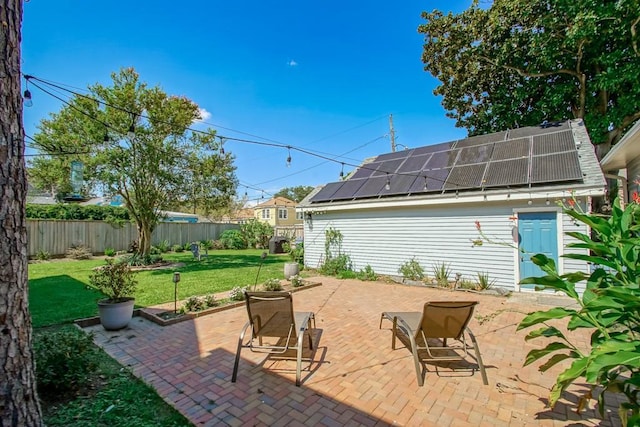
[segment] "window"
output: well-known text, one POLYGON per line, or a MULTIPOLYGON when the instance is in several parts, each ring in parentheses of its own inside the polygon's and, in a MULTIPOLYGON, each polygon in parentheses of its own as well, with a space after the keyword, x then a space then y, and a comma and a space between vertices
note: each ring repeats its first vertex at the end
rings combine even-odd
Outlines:
POLYGON ((278 211, 278 218, 281 219, 288 219, 288 210, 285 208, 279 208, 278 211))
POLYGON ((262 219, 270 219, 270 210, 268 209, 263 209, 262 212, 262 219))

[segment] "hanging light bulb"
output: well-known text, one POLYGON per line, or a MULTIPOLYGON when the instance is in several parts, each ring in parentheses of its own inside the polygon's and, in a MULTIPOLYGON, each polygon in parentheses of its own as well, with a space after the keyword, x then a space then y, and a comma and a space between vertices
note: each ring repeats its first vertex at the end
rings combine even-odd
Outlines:
POLYGON ((224 145, 224 141, 221 137, 220 142, 220 147, 219 151, 221 155, 224 155, 225 153, 224 145))
POLYGON ((32 107, 33 105, 33 103, 31 93, 28 89, 26 89, 23 94, 23 105, 26 107, 32 107))
POLYGON ((423 191, 428 191, 428 187, 427 178, 428 177, 424 176, 424 184, 423 191))
POLYGON ((547 197, 545 203, 548 207, 550 205, 550 201, 547 193, 547 197))
POLYGON ((390 182, 390 178, 388 172, 387 174, 387 178, 385 186, 385 190, 389 191, 391 189, 390 182))
POLYGON ((344 163, 341 163, 341 170, 339 176, 341 180, 344 176, 344 163))
POLYGON ((456 189, 455 196, 457 199, 459 197, 459 193, 458 189, 456 189))
POLYGON ((286 166, 289 167, 291 166, 291 161, 290 146, 287 147, 288 151, 288 156, 286 160, 286 166))
POLYGON ((135 136, 135 129, 136 115, 132 113, 131 112, 131 117, 132 121, 127 131, 127 137, 131 139, 133 139, 135 136))

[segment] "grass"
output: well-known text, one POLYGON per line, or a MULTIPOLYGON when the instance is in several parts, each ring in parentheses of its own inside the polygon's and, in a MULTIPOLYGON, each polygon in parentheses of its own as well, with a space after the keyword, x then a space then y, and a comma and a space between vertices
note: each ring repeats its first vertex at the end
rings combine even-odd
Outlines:
MULTIPOLYGON (((138 380, 100 349, 100 367, 90 389, 77 396, 40 396, 47 426, 142 426, 178 427, 191 425, 184 417, 164 402, 153 389, 138 380)), ((263 283, 270 278, 284 278, 284 263, 290 260, 287 255, 269 255, 263 262, 261 258, 262 250, 222 251, 209 251, 208 257, 197 262, 189 252, 163 254, 164 259, 173 263, 182 262, 185 266, 160 270, 140 271, 135 275, 139 283, 135 296, 137 306, 147 306, 173 301, 174 293, 173 273, 180 272, 181 280, 178 284, 178 299, 230 290, 236 286, 243 286, 263 283)), ((29 264, 29 301, 34 329, 34 340, 38 340, 38 335, 63 327, 69 327, 73 320, 97 315, 96 301, 104 297, 100 292, 90 286, 89 276, 94 268, 104 264, 104 260, 96 258, 88 260, 54 260, 29 264)))
MULTIPOLYGON (((176 427, 191 426, 187 419, 161 399, 153 389, 137 379, 102 350, 98 348, 98 369, 91 377, 91 386, 78 396, 52 396, 40 393, 44 421, 47 426, 70 426, 83 427, 106 426, 176 427)), ((52 328, 38 330, 33 336, 36 341, 39 335, 49 332, 52 328)))
MULTIPOLYGON (((262 263, 260 268, 262 250, 222 250, 209 252, 209 256, 197 262, 190 253, 169 253, 163 254, 164 259, 171 262, 183 262, 185 266, 159 270, 141 271, 135 274, 139 283, 135 294, 136 306, 148 306, 173 301, 174 292, 173 273, 180 272, 181 280, 178 284, 178 299, 182 300, 192 296, 223 292, 238 286, 253 285, 257 279, 258 285, 270 278, 284 278, 284 263, 290 261, 287 255, 269 255, 262 263)), ((100 258, 89 260, 61 260, 33 263, 29 264, 29 291, 30 307, 34 328, 70 322, 76 319, 98 315, 96 301, 103 298, 102 294, 89 285, 89 275, 95 267, 105 264, 100 258)))

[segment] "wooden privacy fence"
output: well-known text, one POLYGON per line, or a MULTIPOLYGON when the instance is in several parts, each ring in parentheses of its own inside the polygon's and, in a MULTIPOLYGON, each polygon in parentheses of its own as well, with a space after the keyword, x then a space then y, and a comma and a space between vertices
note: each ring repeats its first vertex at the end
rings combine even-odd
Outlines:
MULTIPOLYGON (((71 246, 80 244, 89 248, 95 253, 102 253, 109 248, 119 251, 128 250, 131 242, 137 239, 137 230, 135 224, 127 223, 121 228, 115 227, 105 222, 96 221, 27 220, 28 253, 30 257, 36 256, 39 251, 45 251, 52 255, 64 255, 71 246)), ((217 240, 225 230, 239 228, 238 224, 220 223, 159 223, 152 235, 152 244, 155 245, 166 240, 172 245, 177 244, 183 245, 194 241, 209 240, 217 240)))

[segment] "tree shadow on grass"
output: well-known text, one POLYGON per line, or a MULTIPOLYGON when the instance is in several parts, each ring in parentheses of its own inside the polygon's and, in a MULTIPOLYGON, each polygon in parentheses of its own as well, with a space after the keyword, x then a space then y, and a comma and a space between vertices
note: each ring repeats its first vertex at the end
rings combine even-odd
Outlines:
POLYGON ((34 328, 63 323, 69 323, 77 319, 89 317, 97 315, 97 301, 105 296, 85 283, 67 275, 59 275, 29 280, 29 304, 34 328))

